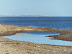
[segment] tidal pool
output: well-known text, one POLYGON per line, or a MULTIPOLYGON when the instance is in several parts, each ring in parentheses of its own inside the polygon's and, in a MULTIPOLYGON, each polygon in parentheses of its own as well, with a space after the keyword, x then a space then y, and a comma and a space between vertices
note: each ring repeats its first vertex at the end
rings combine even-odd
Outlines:
POLYGON ((54 33, 50 32, 30 32, 28 33, 18 33, 14 35, 9 36, 5 36, 5 38, 7 38, 20 41, 24 41, 36 43, 41 44, 46 44, 55 45, 68 46, 72 46, 72 41, 68 41, 58 40, 53 39, 53 37, 46 37, 44 36, 55 35, 60 35, 60 33, 58 33, 52 32, 54 33))

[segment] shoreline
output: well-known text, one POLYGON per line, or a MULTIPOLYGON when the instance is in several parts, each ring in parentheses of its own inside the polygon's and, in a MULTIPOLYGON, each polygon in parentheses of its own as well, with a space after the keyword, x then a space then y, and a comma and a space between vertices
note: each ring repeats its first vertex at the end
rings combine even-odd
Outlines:
POLYGON ((54 39, 62 40, 71 41, 72 41, 72 30, 65 30, 61 29, 57 30, 59 29, 49 28, 45 28, 35 27, 31 27, 21 26, 13 25, 5 24, 0 24, 2 28, 3 27, 1 31, 0 32, 1 32, 0 35, 0 36, 13 35, 17 33, 26 32, 55 32, 60 33, 60 35, 56 35, 48 36, 49 37, 54 37, 54 39))
POLYGON ((52 54, 50 53, 58 54, 56 53, 61 54, 68 54, 72 53, 72 46, 62 46, 54 45, 40 44, 33 43, 29 42, 21 41, 12 40, 7 38, 3 38, 2 36, 9 35, 13 35, 20 32, 57 32, 62 34, 55 36, 57 35, 50 36, 53 37, 56 39, 59 39, 57 38, 65 40, 72 41, 71 39, 69 39, 67 38, 70 37, 68 38, 72 38, 71 37, 72 30, 59 30, 51 28, 45 28, 31 27, 18 26, 14 25, 2 24, 0 24, 0 29, 1 27, 0 32, 0 54, 3 54, 1 53, 6 54, 48 54, 46 53, 52 54), (67 36, 69 36, 67 37, 66 36, 67 36))
POLYGON ((2 53, 5 53, 6 54, 6 53, 9 53, 9 54, 46 54, 48 53, 51 54, 51 53, 57 54, 58 53, 58 54, 70 54, 72 52, 72 46, 58 46, 58 45, 48 45, 48 44, 36 44, 36 43, 32 43, 32 42, 26 42, 26 41, 16 41, 16 40, 8 39, 8 38, 0 37, 0 44, 1 46, 0 46, 0 49, 1 49, 0 51, 1 54, 1 50, 3 49, 2 53), (8 52, 5 52, 8 51, 8 52), (3 48, 1 49, 1 48, 3 48), (5 50, 5 51, 4 51, 5 50), (12 53, 13 52, 13 53, 12 53))

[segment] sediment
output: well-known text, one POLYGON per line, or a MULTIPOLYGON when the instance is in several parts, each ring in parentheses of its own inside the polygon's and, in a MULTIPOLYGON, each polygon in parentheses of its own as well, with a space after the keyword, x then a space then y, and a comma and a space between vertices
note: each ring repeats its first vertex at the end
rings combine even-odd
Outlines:
POLYGON ((22 26, 10 25, 4 24, 0 24, 0 29, 1 27, 0 32, 0 36, 11 35, 21 32, 55 32, 60 33, 60 35, 56 35, 50 36, 48 37, 54 37, 54 39, 58 39, 63 40, 72 41, 72 30, 66 30, 58 29, 50 28, 46 28, 34 27, 28 27, 22 26))
POLYGON ((72 53, 72 46, 57 46, 53 45, 39 44, 29 42, 19 41, 9 39, 2 37, 8 35, 13 35, 17 33, 24 32, 55 32, 62 33, 60 35, 56 35, 50 36, 48 37, 54 37, 55 39, 59 39, 63 40, 72 41, 72 30, 63 30, 59 29, 58 31, 58 29, 50 28, 46 28, 32 27, 19 26, 13 25, 4 24, 0 24, 0 54, 68 54, 72 53))
POLYGON ((28 42, 21 41, 17 41, 5 38, 1 37, 0 38, 0 54, 70 54, 72 51, 72 47, 70 46, 61 46, 49 45, 39 44, 28 42))

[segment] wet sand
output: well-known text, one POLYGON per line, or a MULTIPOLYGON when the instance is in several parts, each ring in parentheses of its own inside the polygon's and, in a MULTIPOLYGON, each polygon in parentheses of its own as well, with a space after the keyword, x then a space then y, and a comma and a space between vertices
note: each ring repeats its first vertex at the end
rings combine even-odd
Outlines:
POLYGON ((57 32, 62 34, 58 35, 50 36, 51 37, 55 37, 53 38, 58 39, 72 41, 71 39, 72 37, 71 36, 72 30, 59 30, 51 28, 44 28, 30 27, 18 26, 14 25, 0 24, 0 37, 1 35, 0 40, 0 54, 68 54, 72 53, 72 46, 57 46, 53 45, 39 44, 29 42, 19 41, 8 39, 3 37, 6 35, 14 35, 15 33, 22 32, 57 32))

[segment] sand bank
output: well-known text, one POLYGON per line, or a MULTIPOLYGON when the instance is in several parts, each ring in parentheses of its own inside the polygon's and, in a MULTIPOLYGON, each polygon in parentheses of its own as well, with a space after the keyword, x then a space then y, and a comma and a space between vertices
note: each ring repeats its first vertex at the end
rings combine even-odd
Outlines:
POLYGON ((57 32, 62 34, 57 36, 56 35, 52 36, 56 39, 60 39, 67 40, 72 40, 67 38, 71 38, 71 36, 72 30, 59 30, 51 28, 42 28, 32 27, 28 27, 20 26, 12 25, 0 24, 0 29, 1 27, 0 32, 0 37, 1 35, 0 40, 0 54, 70 54, 72 51, 72 46, 57 46, 51 45, 37 44, 29 42, 19 41, 18 41, 5 38, 2 36, 8 35, 12 35, 19 32, 57 32))
POLYGON ((4 24, 0 24, 0 36, 10 35, 20 32, 57 32, 62 34, 58 35, 54 35, 49 37, 55 37, 53 38, 63 40, 72 41, 72 30, 63 30, 59 29, 61 30, 50 28, 45 28, 33 27, 26 27, 22 26, 10 25, 4 24))
POLYGON ((0 54, 70 54, 72 51, 72 47, 67 47, 69 46, 65 47, 67 46, 59 46, 49 45, 37 44, 29 42, 19 41, 12 40, 4 38, 5 37, 0 37, 0 54))

